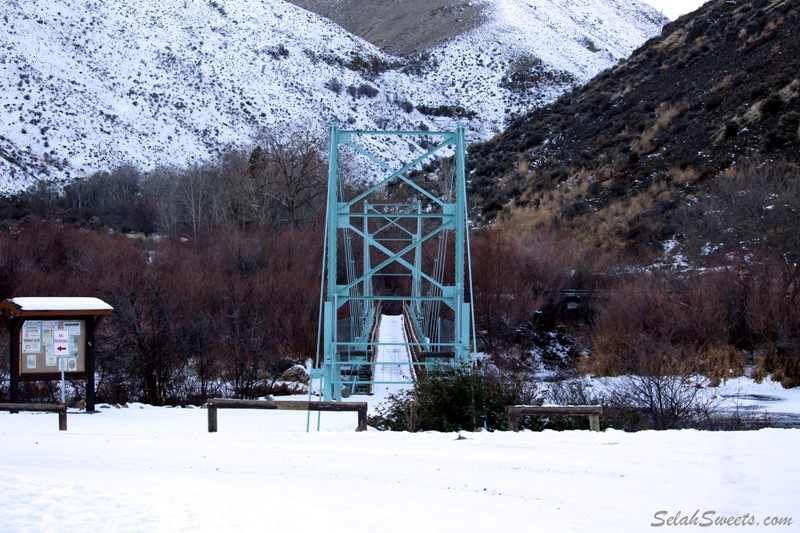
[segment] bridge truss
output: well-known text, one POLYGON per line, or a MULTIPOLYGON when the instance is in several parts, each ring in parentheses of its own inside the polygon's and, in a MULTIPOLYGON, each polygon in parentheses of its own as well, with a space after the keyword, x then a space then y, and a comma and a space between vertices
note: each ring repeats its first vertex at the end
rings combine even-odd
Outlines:
POLYGON ((324 400, 340 400, 343 392, 367 393, 376 384, 389 384, 375 379, 375 365, 400 364, 375 360, 375 352, 382 347, 407 349, 417 372, 444 366, 458 367, 470 364, 472 311, 465 294, 470 270, 464 161, 465 157, 464 131, 461 125, 454 131, 344 131, 333 124, 330 130, 329 182, 328 186, 322 345, 323 359, 315 374, 321 378, 324 400), (418 148, 418 156, 408 163, 388 163, 370 149, 380 137, 388 143, 406 142, 418 148), (352 180, 341 161, 343 151, 354 158, 366 158, 365 165, 376 170, 379 177, 368 187, 359 189, 351 187, 352 180), (382 342, 376 338, 376 322, 382 311, 388 314, 403 314, 406 328, 403 342, 382 342))

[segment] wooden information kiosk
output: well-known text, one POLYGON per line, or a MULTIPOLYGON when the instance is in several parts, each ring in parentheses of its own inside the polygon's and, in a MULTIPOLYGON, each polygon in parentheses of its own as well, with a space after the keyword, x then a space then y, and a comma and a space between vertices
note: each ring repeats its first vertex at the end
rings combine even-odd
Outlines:
POLYGON ((10 399, 13 404, 19 401, 19 381, 46 381, 62 379, 62 369, 66 379, 86 379, 86 412, 93 412, 95 407, 95 373, 94 330, 101 316, 112 314, 113 308, 101 299, 86 297, 21 297, 6 300, 0 303, 0 312, 10 332, 10 399))

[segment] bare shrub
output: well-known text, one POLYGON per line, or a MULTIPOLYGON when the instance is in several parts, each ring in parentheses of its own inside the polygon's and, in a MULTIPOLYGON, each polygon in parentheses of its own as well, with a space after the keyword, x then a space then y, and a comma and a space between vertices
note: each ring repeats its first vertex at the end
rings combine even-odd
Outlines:
POLYGON ((706 379, 691 371, 684 361, 679 349, 666 345, 652 349, 649 353, 639 349, 633 361, 634 371, 621 377, 613 383, 609 389, 607 400, 611 407, 619 409, 634 409, 644 416, 643 422, 646 427, 653 429, 678 429, 688 427, 696 428, 711 424, 712 416, 718 408, 719 401, 713 396, 705 393, 704 387, 706 379))
POLYGON ((324 86, 333 92, 338 95, 341 94, 342 88, 343 87, 341 81, 337 78, 333 77, 327 82, 324 86))
POLYGON ((637 372, 641 364, 676 328, 674 308, 675 302, 665 290, 648 280, 635 279, 617 286, 610 292, 605 300, 597 306, 590 334, 591 355, 582 361, 582 371, 600 375, 619 375, 637 372))
POLYGON ((785 259, 793 265, 797 264, 800 252, 800 212, 797 208, 800 203, 800 168, 797 164, 784 160, 765 160, 758 158, 752 158, 729 169, 721 179, 715 180, 709 198, 704 233, 713 234, 730 246, 730 251, 741 250, 755 251, 760 248, 785 259))
POLYGON ((472 241, 474 297, 474 301, 478 332, 487 351, 497 350, 505 342, 512 338, 518 328, 534 319, 534 315, 545 303, 545 298, 534 291, 533 282, 525 275, 526 265, 526 257, 508 239, 490 230, 472 241))
POLYGON ((565 379, 552 382, 548 384, 546 397, 546 401, 555 405, 598 405, 606 403, 603 392, 595 390, 587 381, 581 378, 575 379, 565 379))
POLYGON ((641 372, 642 361, 659 354, 669 354, 670 363, 684 368, 686 372, 703 374, 716 382, 743 374, 743 356, 736 344, 743 336, 744 314, 746 292, 737 269, 719 269, 691 276, 687 279, 667 276, 659 279, 652 276, 634 278, 611 288, 606 300, 597 306, 589 338, 591 355, 582 362, 582 371, 602 375, 621 375, 641 372))
POLYGON ((356 92, 357 96, 359 97, 363 96, 369 98, 374 98, 379 93, 378 89, 366 83, 361 83, 358 88, 356 92))
POLYGON ((632 375, 623 377, 611 387, 608 398, 609 406, 615 409, 626 411, 634 410, 642 414, 641 426, 658 430, 691 428, 702 429, 712 429, 719 409, 722 403, 720 399, 707 393, 708 389, 704 389, 704 379, 697 376, 666 372, 652 375, 632 375))
POLYGON ((745 295, 738 270, 734 268, 719 268, 694 274, 685 281, 673 282, 676 289, 674 298, 680 302, 674 309, 678 314, 675 320, 679 322, 678 340, 688 343, 694 343, 699 346, 725 345, 730 341, 733 334, 741 325, 745 295))
POLYGON ((798 267, 787 263, 785 259, 772 256, 759 256, 757 261, 751 261, 744 280, 747 298, 744 314, 745 324, 751 346, 756 347, 760 354, 756 362, 756 377, 771 373, 773 378, 787 388, 800 385, 800 298, 797 291, 798 277, 798 267))
POLYGON ((502 340, 512 340, 516 336, 518 341, 530 340, 533 330, 543 325, 551 329, 556 321, 565 311, 566 289, 579 289, 592 285, 592 260, 574 241, 558 237, 555 233, 539 232, 528 235, 520 235, 513 231, 487 230, 474 238, 472 243, 476 309, 481 319, 481 329, 485 330, 485 342, 490 346, 500 346, 502 340))

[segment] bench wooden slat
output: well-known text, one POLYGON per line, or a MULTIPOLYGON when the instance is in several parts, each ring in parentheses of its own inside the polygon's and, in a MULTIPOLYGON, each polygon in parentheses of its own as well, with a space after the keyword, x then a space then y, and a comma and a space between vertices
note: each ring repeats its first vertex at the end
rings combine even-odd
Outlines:
POLYGON ((364 402, 337 402, 315 401, 281 401, 259 400, 217 399, 210 399, 206 405, 208 412, 208 432, 217 432, 217 409, 255 409, 278 410, 335 412, 343 412, 354 411, 358 413, 358 425, 356 431, 365 431, 367 427, 367 416, 368 404, 364 402))
POLYGON ((268 401, 244 400, 230 399, 214 399, 208 401, 206 405, 209 408, 243 409, 266 409, 277 410, 276 402, 268 401))
POLYGON ((602 416, 603 412, 602 406, 513 406, 509 409, 519 415, 556 416, 561 415, 588 416, 596 415, 597 416, 602 416))
POLYGON ((595 431, 600 431, 600 418, 603 414, 603 407, 598 405, 592 406, 538 406, 519 405, 515 406, 507 406, 506 411, 509 428, 513 431, 519 431, 518 416, 588 416, 590 421, 590 430, 595 431))
POLYGON ((16 410, 42 412, 59 412, 65 409, 64 404, 45 404, 11 403, 0 403, 0 410, 9 411, 16 410))
POLYGON ((5 411, 17 412, 21 411, 40 412, 49 412, 58 413, 59 417, 59 431, 67 431, 67 410, 66 405, 62 404, 22 403, 0 403, 0 410, 5 411))

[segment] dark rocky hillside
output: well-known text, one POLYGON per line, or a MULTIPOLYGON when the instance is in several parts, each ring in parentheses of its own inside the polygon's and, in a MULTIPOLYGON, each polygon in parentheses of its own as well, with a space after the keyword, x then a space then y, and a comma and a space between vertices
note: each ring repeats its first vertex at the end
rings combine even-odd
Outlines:
POLYGON ((483 19, 481 6, 477 3, 460 0, 288 0, 289 2, 307 10, 315 12, 335 22, 352 33, 361 37, 389 53, 399 55, 408 55, 425 50, 442 43, 478 25, 483 19))
MULTIPOLYGON (((740 243, 746 232, 729 228, 748 226, 735 218, 744 216, 743 191, 759 191, 752 208, 772 218, 759 216, 765 234, 776 231, 794 235, 781 246, 797 247, 800 142, 800 0, 713 0, 698 11, 666 25, 661 36, 646 43, 626 61, 548 106, 518 118, 507 131, 490 141, 471 147, 469 158, 471 203, 482 221, 503 220, 522 231, 544 228, 567 232, 596 247, 622 249, 641 254, 662 251, 664 241, 673 238, 691 244, 694 251, 740 243), (724 215, 713 225, 710 214, 724 215)), ((750 239, 763 238, 750 232, 750 239)))

